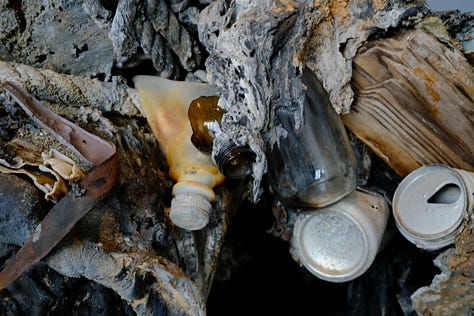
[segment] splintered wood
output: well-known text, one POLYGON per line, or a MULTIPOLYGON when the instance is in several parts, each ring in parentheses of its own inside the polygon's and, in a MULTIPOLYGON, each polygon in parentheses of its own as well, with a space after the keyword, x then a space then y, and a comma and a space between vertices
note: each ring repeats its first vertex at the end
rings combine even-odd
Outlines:
POLYGON ((399 37, 374 41, 361 48, 353 66, 353 87, 356 94, 356 98, 349 114, 343 116, 344 124, 402 177, 421 166, 432 163, 442 163, 454 167, 474 171, 474 73, 473 68, 459 51, 441 43, 434 37, 422 30, 415 30, 402 33, 399 37))

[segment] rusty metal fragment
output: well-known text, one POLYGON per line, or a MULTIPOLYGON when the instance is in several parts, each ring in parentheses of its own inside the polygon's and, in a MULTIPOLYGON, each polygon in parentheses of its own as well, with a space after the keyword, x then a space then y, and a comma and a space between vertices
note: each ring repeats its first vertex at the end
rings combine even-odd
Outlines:
POLYGON ((100 165, 89 173, 76 189, 71 191, 50 211, 17 253, 6 265, 0 273, 0 290, 6 287, 30 267, 47 255, 62 238, 72 229, 75 224, 107 194, 118 180, 119 160, 116 153, 115 145, 87 132, 73 123, 57 115, 48 109, 32 96, 12 82, 7 82, 2 85, 20 104, 26 112, 64 143, 69 143, 77 153, 93 163, 100 165))
POLYGON ((71 149, 80 156, 93 163, 99 165, 116 152, 115 145, 97 136, 86 131, 75 124, 67 120, 51 111, 43 105, 19 86, 12 82, 8 81, 2 84, 3 87, 35 121, 55 136, 64 144, 69 144, 71 149))
POLYGON ((6 265, 4 269, 0 272, 0 290, 6 287, 31 266, 40 260, 53 249, 53 248, 91 208, 95 206, 98 201, 106 195, 118 180, 118 157, 115 155, 92 171, 80 184, 80 189, 71 191, 54 207, 51 210, 18 252, 6 265))

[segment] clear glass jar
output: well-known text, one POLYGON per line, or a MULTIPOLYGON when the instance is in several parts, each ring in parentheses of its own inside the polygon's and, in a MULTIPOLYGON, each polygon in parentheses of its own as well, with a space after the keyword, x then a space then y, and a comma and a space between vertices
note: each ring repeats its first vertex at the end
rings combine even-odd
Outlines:
POLYGON ((270 150, 267 158, 269 163, 268 178, 270 186, 278 198, 285 206, 301 208, 306 207, 322 207, 336 202, 350 194, 355 190, 357 182, 357 163, 344 126, 340 117, 332 107, 327 93, 323 88, 322 84, 310 70, 304 69, 302 82, 307 87, 303 110, 303 121, 300 127, 296 129, 293 113, 281 108, 276 110, 275 117, 275 126, 279 126, 285 130, 279 140, 270 150))

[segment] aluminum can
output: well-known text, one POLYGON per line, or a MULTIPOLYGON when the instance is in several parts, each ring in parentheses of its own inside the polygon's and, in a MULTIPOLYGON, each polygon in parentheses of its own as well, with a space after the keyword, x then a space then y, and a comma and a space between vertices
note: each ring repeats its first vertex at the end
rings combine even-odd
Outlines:
POLYGON ((294 259, 300 263, 309 271, 318 278, 332 282, 344 282, 352 280, 363 274, 370 267, 378 252, 389 214, 390 214, 388 204, 383 196, 369 191, 364 191, 359 188, 350 195, 336 203, 326 207, 300 213, 295 222, 290 251, 294 259))
POLYGON ((393 213, 398 229, 403 236, 418 247, 429 251, 438 250, 453 243, 464 219, 467 215, 467 210, 472 207, 472 202, 474 190, 474 173, 464 170, 456 169, 440 164, 430 164, 414 170, 401 181, 396 190, 393 199, 393 213))

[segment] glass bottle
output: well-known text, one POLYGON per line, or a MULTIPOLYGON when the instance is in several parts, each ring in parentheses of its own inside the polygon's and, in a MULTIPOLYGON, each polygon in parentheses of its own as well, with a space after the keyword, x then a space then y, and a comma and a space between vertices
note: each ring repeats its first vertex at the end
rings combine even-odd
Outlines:
POLYGON ((304 207, 322 207, 336 202, 353 192, 357 183, 357 166, 355 157, 344 126, 340 117, 332 107, 327 94, 321 83, 310 70, 304 69, 302 81, 306 88, 303 110, 303 119, 300 127, 296 128, 293 113, 281 108, 277 109, 275 115, 275 125, 284 129, 280 138, 273 146, 268 155, 269 168, 268 175, 270 186, 280 201, 286 206, 299 208, 304 207))
MULTIPOLYGON (((220 124, 225 111, 218 106, 218 96, 201 96, 192 101, 189 107, 188 114, 189 119, 193 132, 191 140, 196 148, 204 152, 211 153, 213 148, 214 135, 221 130, 220 124)), ((239 179, 244 178, 252 173, 252 166, 255 159, 255 153, 247 146, 237 146, 234 142, 230 141, 227 145, 222 147, 219 151, 213 158, 221 173, 230 178, 239 179)))

